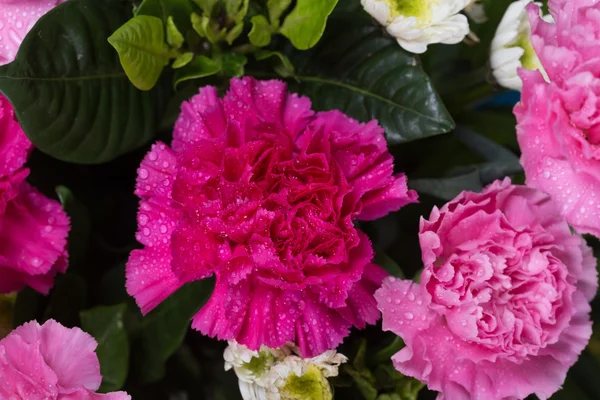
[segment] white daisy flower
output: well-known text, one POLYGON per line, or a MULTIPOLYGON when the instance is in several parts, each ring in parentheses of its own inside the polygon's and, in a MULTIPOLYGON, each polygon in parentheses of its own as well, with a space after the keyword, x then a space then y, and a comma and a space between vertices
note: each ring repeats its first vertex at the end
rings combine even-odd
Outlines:
POLYGON ((461 42, 469 33, 469 26, 466 16, 459 13, 473 0, 361 0, 362 7, 385 27, 390 35, 394 36, 401 47, 410 52, 419 54, 425 52, 428 45, 434 43, 455 44, 461 42))
POLYGON ((346 357, 333 350, 329 350, 316 357, 304 359, 299 356, 298 349, 292 344, 276 349, 270 349, 263 346, 259 352, 253 351, 231 340, 224 354, 226 371, 233 368, 239 379, 240 391, 244 400, 290 400, 310 398, 317 398, 325 400, 332 400, 331 388, 326 378, 337 376, 339 365, 347 361, 346 357))
MULTIPOLYGON (((544 76, 548 80, 547 76, 536 54, 531 41, 531 30, 526 7, 532 0, 519 0, 512 3, 506 11, 498 27, 494 38, 491 44, 491 51, 490 62, 493 74, 496 80, 501 86, 514 90, 520 91, 522 87, 522 82, 517 72, 520 67, 532 70, 538 69, 544 76)), ((553 22, 551 15, 547 15, 542 18, 548 22, 553 22)))

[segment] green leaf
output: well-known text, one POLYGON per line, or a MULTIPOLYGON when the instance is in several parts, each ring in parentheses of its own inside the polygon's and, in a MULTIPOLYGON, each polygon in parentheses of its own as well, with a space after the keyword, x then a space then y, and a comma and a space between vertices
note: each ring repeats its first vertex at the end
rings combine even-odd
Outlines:
POLYGON ((271 40, 271 27, 266 17, 262 15, 257 15, 252 17, 251 22, 252 26, 251 30, 248 35, 251 43, 256 46, 260 47, 264 47, 270 44, 271 40))
POLYGON ((79 312, 85 307, 87 296, 87 292, 86 283, 80 275, 72 273, 65 275, 59 276, 56 280, 49 297, 49 302, 44 315, 44 320, 53 319, 68 327, 79 326, 79 312))
POLYGON ((192 61, 194 57, 194 53, 192 52, 187 52, 180 55, 173 61, 172 68, 175 69, 181 68, 187 65, 192 61))
POLYGON ((181 48, 184 42, 184 38, 182 34, 178 29, 173 19, 170 15, 167 19, 167 24, 166 28, 167 36, 167 43, 172 47, 179 49, 181 48))
POLYGON ((14 306, 12 325, 16 327, 32 320, 37 319, 39 309, 43 299, 43 295, 28 287, 26 287, 18 292, 14 306))
POLYGON ((241 54, 231 52, 233 53, 225 53, 221 55, 219 61, 221 65, 221 69, 225 76, 232 77, 239 77, 244 75, 244 68, 247 61, 247 57, 241 54))
POLYGON ((214 8, 214 6, 221 0, 193 0, 203 11, 206 15, 210 16, 214 8))
POLYGON ((225 6, 226 14, 236 22, 239 23, 243 20, 247 13, 248 12, 249 0, 225 0, 225 6))
POLYGON ((113 306, 104 306, 95 308, 81 312, 80 316, 82 324, 82 329, 93 336, 99 344, 96 350, 100 363, 101 373, 103 378, 100 390, 102 392, 116 391, 122 388, 127 377, 129 365, 129 344, 127 334, 124 325, 124 318, 127 306, 124 304, 113 306))
POLYGON ((268 10, 269 14, 269 17, 271 24, 275 30, 278 30, 280 25, 280 19, 284 12, 291 4, 292 0, 268 0, 267 5, 268 10))
POLYGON ((157 82, 164 68, 168 64, 171 57, 168 47, 165 43, 164 27, 162 22, 159 18, 143 15, 139 15, 129 21, 110 36, 107 41, 118 51, 121 64, 131 82, 140 90, 151 90, 157 82))
POLYGON ((189 80, 201 78, 217 74, 221 69, 217 63, 208 57, 202 56, 196 56, 193 60, 184 67, 175 72, 174 81, 175 88, 181 83, 189 80))
POLYGON ((377 252, 374 262, 386 270, 392 276, 404 279, 405 276, 400 266, 391 258, 386 254, 382 252, 377 252))
POLYGON ((213 27, 212 27, 210 18, 204 15, 201 16, 195 13, 192 13, 191 18, 192 26, 196 33, 202 37, 208 39, 210 43, 216 44, 220 38, 218 33, 214 31, 213 27))
POLYGON ((294 67, 288 57, 281 53, 276 51, 259 50, 255 55, 256 60, 260 61, 268 59, 276 59, 277 63, 274 68, 277 73, 281 76, 285 78, 294 76, 295 72, 294 67))
POLYGON ((17 116, 26 134, 38 149, 56 158, 70 162, 92 164, 108 162, 118 156, 146 144, 154 135, 156 125, 161 119, 167 96, 162 85, 149 93, 141 92, 130 84, 119 62, 118 55, 105 39, 131 17, 131 7, 117 0, 71 0, 53 9, 40 19, 25 38, 13 63, 0 67, 0 92, 7 96, 16 109, 17 116))
POLYGON ((76 199, 72 192, 66 186, 57 186, 56 192, 63 207, 70 219, 71 229, 69 233, 68 247, 69 261, 69 267, 79 269, 83 267, 87 250, 89 246, 91 230, 90 228, 91 222, 90 215, 86 207, 76 199))
POLYGON ((492 162, 464 167, 454 176, 443 178, 436 178, 414 179, 408 184, 411 188, 422 194, 427 194, 445 200, 451 200, 464 190, 478 192, 482 190, 484 186, 498 179, 523 172, 518 159, 510 161, 492 162))
POLYGON ((316 47, 306 52, 292 52, 288 54, 296 69, 295 79, 300 84, 291 83, 290 88, 310 97, 314 107, 320 110, 339 109, 355 119, 366 122, 375 118, 384 129, 389 143, 396 144, 448 132, 454 127, 454 123, 428 77, 422 69, 417 57, 404 51, 393 38, 382 36, 381 28, 373 25, 368 17, 353 13, 336 13, 330 18, 324 36, 316 47))
POLYGON ((193 10, 190 0, 144 0, 140 6, 135 10, 135 15, 145 15, 154 16, 161 19, 161 20, 165 25, 169 16, 172 16, 176 25, 180 27, 184 32, 191 28, 190 16, 193 10))
POLYGON ((133 365, 138 369, 137 373, 142 382, 147 383, 153 382, 163 378, 165 371, 165 363, 169 358, 179 347, 188 329, 191 319, 204 304, 212 291, 214 280, 206 279, 184 286, 168 298, 160 305, 143 319, 140 336, 135 345, 135 361, 133 365))
POLYGON ((244 27, 244 24, 245 23, 241 22, 237 24, 226 34, 225 39, 230 46, 239 36, 240 36, 243 31, 244 27))
POLYGON ((285 19, 280 29, 280 33, 287 37, 297 49, 304 50, 311 48, 319 41, 324 32, 328 17, 336 6, 338 0, 298 0, 295 7, 285 19))

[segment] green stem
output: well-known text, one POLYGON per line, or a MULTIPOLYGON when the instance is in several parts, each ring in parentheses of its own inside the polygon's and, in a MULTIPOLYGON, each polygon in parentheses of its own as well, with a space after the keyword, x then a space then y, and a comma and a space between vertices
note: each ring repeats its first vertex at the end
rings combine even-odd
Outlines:
POLYGON ((374 354, 370 360, 370 363, 374 366, 387 362, 394 354, 404 347, 404 342, 400 337, 396 337, 389 345, 378 351, 374 354))

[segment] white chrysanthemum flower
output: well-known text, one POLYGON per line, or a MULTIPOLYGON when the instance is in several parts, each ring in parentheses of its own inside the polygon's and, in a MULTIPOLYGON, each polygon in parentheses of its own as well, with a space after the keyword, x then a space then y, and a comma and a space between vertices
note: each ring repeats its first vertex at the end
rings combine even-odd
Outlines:
POLYGON ((469 26, 466 16, 459 13, 473 0, 361 0, 362 7, 380 23, 385 26, 389 34, 395 37, 401 47, 410 52, 419 54, 425 52, 428 45, 433 43, 456 44, 463 40, 469 33, 469 26))
POLYGON ((224 354, 226 371, 233 368, 239 379, 240 391, 244 400, 288 400, 313 399, 328 400, 332 399, 331 389, 327 378, 337 376, 339 365, 347 361, 346 357, 333 350, 329 350, 318 356, 306 359, 301 358, 297 348, 290 344, 278 349, 261 348, 260 352, 252 351, 234 341, 230 341, 229 345, 224 354))
POLYGON ((480 24, 486 22, 487 18, 484 5, 480 1, 482 0, 473 0, 465 7, 464 11, 470 19, 474 21, 475 23, 480 24))
MULTIPOLYGON (((504 87, 515 90, 520 91, 522 87, 522 83, 517 71, 520 67, 532 70, 539 69, 546 79, 548 80, 547 76, 536 54, 531 41, 531 30, 526 7, 532 0, 519 0, 512 3, 506 11, 498 27, 494 38, 491 44, 491 51, 490 62, 493 74, 498 83, 504 87)), ((548 22, 553 22, 551 15, 547 15, 542 18, 548 22)))

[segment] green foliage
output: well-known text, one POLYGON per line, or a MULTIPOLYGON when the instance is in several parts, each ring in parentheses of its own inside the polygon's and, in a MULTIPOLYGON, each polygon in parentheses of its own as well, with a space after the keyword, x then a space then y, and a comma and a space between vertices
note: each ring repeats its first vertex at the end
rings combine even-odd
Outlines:
POLYGON ((252 17, 251 21, 252 25, 252 28, 248 36, 252 44, 259 47, 264 47, 269 45, 271 41, 272 28, 269 22, 265 16, 261 15, 257 15, 252 17))
POLYGON ((295 67, 297 84, 291 84, 292 88, 311 98, 314 107, 320 110, 339 109, 356 119, 363 121, 377 119, 384 128, 389 144, 396 144, 448 132, 454 127, 454 123, 428 77, 421 67, 418 58, 402 50, 392 38, 382 37, 381 30, 372 24, 368 17, 351 13, 339 13, 332 16, 322 39, 315 48, 307 52, 288 52, 295 67))
POLYGON ((285 19, 280 29, 281 33, 290 40, 295 47, 300 50, 306 50, 313 47, 319 40, 324 32, 328 17, 331 13, 339 0, 298 0, 295 7, 285 19))
POLYGON ((127 377, 129 365, 129 344, 124 322, 126 307, 125 303, 120 305, 104 307, 98 307, 81 312, 80 316, 82 329, 93 336, 99 344, 96 350, 101 366, 101 372, 103 379, 100 391, 105 392, 116 391, 122 388, 127 377))
POLYGON ((181 83, 190 80, 210 76, 216 74, 221 71, 221 67, 216 62, 209 58, 204 56, 196 56, 193 60, 184 67, 175 72, 174 80, 174 84, 176 87, 181 83))
POLYGON ((131 85, 121 67, 116 53, 105 39, 127 20, 130 10, 117 0, 72 0, 54 9, 40 19, 24 40, 15 61, 0 68, 0 90, 13 104, 24 131, 37 148, 52 156, 65 161, 90 164, 107 162, 120 155, 146 144, 153 136, 156 124, 161 118, 164 99, 167 95, 161 86, 150 92, 141 92, 131 85))
MULTIPOLYGON (((165 43, 164 27, 162 21, 158 18, 150 16, 140 15, 130 20, 111 35, 108 39, 109 43, 117 50, 121 63, 131 82, 140 90, 151 90, 158 80, 163 69, 168 63, 171 57, 169 49, 165 43)), ((169 29, 172 41, 178 40, 173 35, 172 29, 169 29)))

